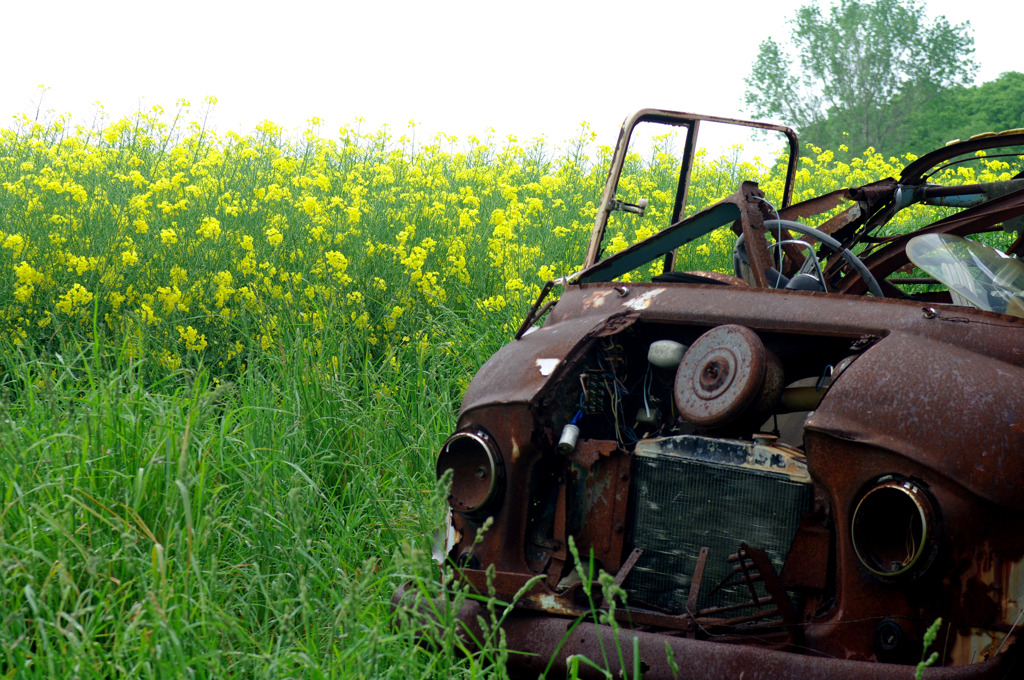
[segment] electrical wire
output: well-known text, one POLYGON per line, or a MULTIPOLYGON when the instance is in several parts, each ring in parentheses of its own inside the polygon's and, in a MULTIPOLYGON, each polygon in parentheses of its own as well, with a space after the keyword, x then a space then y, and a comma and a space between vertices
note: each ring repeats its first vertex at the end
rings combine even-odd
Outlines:
POLYGON ((643 399, 646 418, 650 418, 651 411, 648 400, 648 394, 650 387, 649 382, 652 376, 651 365, 652 364, 648 363, 644 378, 643 391, 643 399))

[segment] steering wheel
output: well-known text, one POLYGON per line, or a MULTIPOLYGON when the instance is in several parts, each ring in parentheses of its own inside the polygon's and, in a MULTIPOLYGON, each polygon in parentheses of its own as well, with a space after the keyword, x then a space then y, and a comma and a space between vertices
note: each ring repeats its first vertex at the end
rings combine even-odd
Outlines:
MULTIPOLYGON (((873 275, 859 258, 837 240, 831 236, 814 228, 795 221, 778 219, 764 221, 765 230, 778 229, 785 229, 796 232, 814 239, 821 243, 832 252, 843 258, 863 279, 871 293, 877 297, 885 297, 879 284, 873 275)), ((745 247, 742 234, 737 240, 734 250, 734 265, 740 275, 740 266, 745 259, 745 247)), ((777 286, 781 283, 784 278, 780 273, 773 269, 766 273, 770 282, 777 286)), ((818 268, 819 280, 824 287, 824 281, 818 268)))

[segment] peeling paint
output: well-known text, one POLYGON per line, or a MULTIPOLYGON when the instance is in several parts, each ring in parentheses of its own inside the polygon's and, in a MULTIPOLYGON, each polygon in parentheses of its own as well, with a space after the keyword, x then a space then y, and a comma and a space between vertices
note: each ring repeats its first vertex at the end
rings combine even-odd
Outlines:
POLYGON ((462 532, 457 530, 452 523, 451 512, 450 510, 446 519, 446 533, 445 554, 450 554, 455 545, 462 541, 462 532))
POLYGON ((577 612, 572 608, 567 606, 553 595, 547 594, 542 594, 534 600, 539 608, 550 613, 568 615, 576 614, 577 612))
POLYGON ((1024 600, 1024 561, 1019 561, 1009 564, 1003 586, 1004 600, 1004 615, 1003 622, 1013 625, 1019 625, 1020 617, 1024 616, 1024 610, 1021 605, 1024 600))
POLYGON ((648 308, 655 297, 666 290, 665 288, 656 288, 641 295, 635 299, 624 302, 622 306, 638 311, 643 310, 648 308))
POLYGON ((955 665, 965 665, 984 662, 993 656, 999 644, 1005 636, 994 631, 975 628, 971 628, 956 635, 952 645, 951 658, 955 665))
POLYGON ((540 371, 541 375, 547 377, 554 371, 560 360, 557 358, 536 358, 536 364, 540 371))

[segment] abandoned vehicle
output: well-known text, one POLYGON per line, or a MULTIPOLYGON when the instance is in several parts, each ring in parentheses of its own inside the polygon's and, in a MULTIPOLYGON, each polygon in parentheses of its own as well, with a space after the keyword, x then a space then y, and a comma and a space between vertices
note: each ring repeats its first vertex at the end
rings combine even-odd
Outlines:
MULTIPOLYGON (((582 654, 619 676, 640 667, 643 678, 912 678, 921 658, 937 653, 924 678, 1024 677, 1019 636, 1024 617, 1024 262, 1024 130, 979 136, 924 154, 895 177, 791 203, 799 149, 793 131, 779 126, 646 108, 624 121, 581 271, 545 288, 515 337, 482 366, 466 391, 455 430, 438 453, 437 474, 451 476, 445 566, 469 591, 516 604, 502 622, 512 671, 564 675, 569 657, 582 654), (692 214, 685 212, 699 130, 713 124, 750 127, 785 136, 789 149, 785 185, 775 197, 744 181, 730 196, 692 214), (650 197, 626 195, 620 182, 631 137, 640 126, 669 126, 685 137, 670 218, 652 235, 604 256, 615 219, 642 220, 650 197), (683 251, 720 229, 735 243, 733 274, 677 270, 683 251), (940 180, 984 156, 1011 168, 997 181, 954 185, 940 180), (933 217, 893 227, 914 205, 933 217), (933 643, 924 650, 925 632, 940 620, 933 643), (556 302, 546 300, 554 284, 563 288, 556 302)), ((470 596, 457 612, 470 646, 485 610, 470 596)), ((396 603, 416 598, 401 588, 396 603)))

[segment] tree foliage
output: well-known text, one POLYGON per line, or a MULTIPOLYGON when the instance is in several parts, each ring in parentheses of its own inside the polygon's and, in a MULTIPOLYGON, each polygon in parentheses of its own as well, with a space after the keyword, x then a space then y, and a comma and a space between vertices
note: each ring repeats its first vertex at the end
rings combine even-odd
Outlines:
POLYGON ((745 104, 756 116, 777 118, 797 128, 803 137, 819 143, 832 143, 840 133, 848 133, 847 145, 856 148, 890 149, 903 143, 903 128, 912 113, 949 88, 969 82, 977 70, 969 22, 953 26, 942 16, 928 21, 924 5, 915 0, 879 0, 875 1, 841 0, 824 13, 815 2, 801 7, 790 23, 793 28, 790 38, 795 57, 771 38, 763 41, 750 75, 746 79, 745 104))
MULTIPOLYGON (((928 106, 913 111, 904 129, 905 139, 903 150, 919 153, 942 145, 953 139, 965 139, 980 133, 1024 128, 1024 72, 1005 72, 996 79, 974 87, 956 87, 940 92, 928 106)), ((901 105, 898 98, 896 104, 901 105)))

